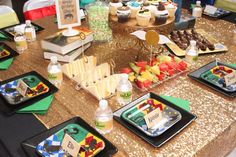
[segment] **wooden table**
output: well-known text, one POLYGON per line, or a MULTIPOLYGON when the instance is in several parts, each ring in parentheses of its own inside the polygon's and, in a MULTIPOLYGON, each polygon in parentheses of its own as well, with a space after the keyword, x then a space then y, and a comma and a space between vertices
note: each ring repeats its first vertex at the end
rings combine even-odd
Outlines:
MULTIPOLYGON (((115 156, 146 157, 187 157, 194 156, 205 157, 224 157, 236 144, 236 99, 227 98, 203 85, 192 80, 185 75, 182 75, 168 81, 150 91, 160 94, 164 94, 188 100, 190 103, 191 112, 198 116, 197 120, 160 148, 155 148, 145 142, 140 138, 115 121, 113 132, 104 136, 118 147, 119 151, 115 156)), ((38 115, 38 117, 47 127, 52 127, 77 115, 81 117, 94 127, 93 120, 94 112, 98 105, 98 101, 91 95, 82 90, 76 91, 73 82, 65 76, 62 87, 56 95, 54 100, 47 114, 42 116, 38 115)), ((53 33, 58 31, 52 17, 48 17, 34 22, 46 28, 44 31, 37 35, 37 41, 29 44, 29 49, 16 58, 9 70, 4 71, 0 71, 0 79, 6 79, 34 70, 38 72, 47 78, 47 68, 49 61, 43 59, 43 51, 40 45, 40 40, 53 33)), ((236 63, 236 46, 231 44, 232 32, 236 26, 230 23, 222 21, 211 21, 204 19, 198 19, 196 28, 202 28, 225 44, 230 50, 226 53, 200 56, 198 61, 192 70, 196 69, 201 66, 217 58, 224 62, 232 63, 236 63)), ((121 41, 128 43, 132 43, 134 38, 124 37, 118 34, 114 34, 112 42, 106 43, 93 43, 92 47, 87 50, 85 55, 95 55, 100 63, 104 62, 110 59, 114 59, 117 65, 115 70, 127 66, 128 62, 133 60, 136 53, 134 50, 130 51, 124 51, 116 49, 116 44, 121 41)), ((109 98, 109 103, 113 111, 121 107, 116 102, 115 97, 109 98)), ((145 94, 135 89, 134 92, 134 99, 145 94)), ((10 46, 14 47, 14 43, 8 43, 10 46)))

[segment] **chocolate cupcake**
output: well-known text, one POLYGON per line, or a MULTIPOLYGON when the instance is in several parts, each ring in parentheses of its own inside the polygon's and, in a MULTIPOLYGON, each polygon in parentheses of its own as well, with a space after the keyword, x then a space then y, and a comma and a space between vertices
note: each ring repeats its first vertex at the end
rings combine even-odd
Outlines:
POLYGON ((130 16, 131 12, 130 8, 126 6, 122 6, 122 7, 117 8, 117 12, 118 22, 122 23, 127 22, 130 16))
POLYGON ((160 2, 159 3, 156 13, 155 11, 155 24, 158 25, 165 24, 167 20, 168 16, 168 12, 165 8, 164 4, 160 2))

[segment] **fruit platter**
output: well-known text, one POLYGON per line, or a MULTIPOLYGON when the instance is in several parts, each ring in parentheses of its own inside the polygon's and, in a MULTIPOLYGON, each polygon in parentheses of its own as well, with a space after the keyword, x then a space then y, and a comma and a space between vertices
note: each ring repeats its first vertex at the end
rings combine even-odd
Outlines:
POLYGON ((226 46, 220 43, 214 38, 213 37, 208 35, 205 31, 200 29, 196 30, 194 29, 190 29, 192 30, 176 31, 171 32, 169 38, 174 42, 170 43, 167 43, 166 45, 168 49, 176 55, 179 56, 185 56, 186 50, 190 44, 190 40, 195 40, 197 43, 197 45, 199 52, 197 53, 202 54, 213 53, 220 52, 224 52, 228 50, 226 46))
POLYGON ((130 67, 123 68, 119 71, 122 73, 125 73, 129 75, 129 80, 134 83, 137 88, 143 91, 148 90, 146 89, 152 88, 159 84, 184 72, 188 70, 190 66, 188 63, 175 56, 171 54, 164 54, 166 55, 162 55, 152 58, 151 61, 144 61, 130 62, 129 65, 130 67))
POLYGON ((201 73, 201 78, 206 81, 218 87, 227 92, 235 92, 236 90, 236 83, 234 83, 230 85, 227 86, 225 80, 225 76, 234 72, 235 72, 235 70, 229 67, 222 65, 218 65, 216 66, 208 71, 207 71, 202 74, 201 73))
POLYGON ((121 116, 123 119, 143 132, 149 136, 155 137, 160 135, 176 123, 181 119, 181 114, 176 110, 168 106, 157 100, 152 98, 149 98, 142 101, 136 105, 123 112, 121 116), (159 118, 159 122, 157 123, 152 127, 148 128, 148 127, 144 118, 144 116, 157 109, 161 110, 160 111, 159 118))

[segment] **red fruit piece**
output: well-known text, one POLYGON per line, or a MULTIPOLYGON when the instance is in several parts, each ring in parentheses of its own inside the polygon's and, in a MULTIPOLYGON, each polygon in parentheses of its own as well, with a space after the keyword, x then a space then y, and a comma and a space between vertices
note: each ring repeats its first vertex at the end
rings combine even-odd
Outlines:
POLYGON ((122 68, 120 71, 120 73, 124 73, 128 74, 133 71, 132 70, 131 68, 130 68, 122 68))
POLYGON ((162 63, 160 64, 159 65, 160 71, 164 72, 168 70, 168 65, 166 63, 162 63))
POLYGON ((149 64, 151 66, 152 66, 156 65, 157 61, 156 57, 155 59, 154 57, 149 64))
POLYGON ((182 71, 186 69, 187 67, 187 63, 186 63, 183 61, 181 61, 180 63, 179 61, 178 68, 181 72, 182 71))
POLYGON ((150 80, 146 80, 142 82, 138 80, 135 81, 135 82, 139 89, 140 88, 141 89, 149 87, 152 83, 150 80))
POLYGON ((164 79, 165 75, 166 74, 161 73, 160 75, 156 75, 159 81, 162 81, 164 79))
POLYGON ((170 76, 174 75, 175 71, 174 69, 169 69, 168 72, 169 77, 170 76))
POLYGON ((145 68, 146 64, 147 66, 147 61, 139 61, 135 63, 136 65, 136 66, 145 68))
POLYGON ((166 63, 169 69, 177 69, 178 68, 178 64, 176 62, 172 61, 173 62, 166 63))

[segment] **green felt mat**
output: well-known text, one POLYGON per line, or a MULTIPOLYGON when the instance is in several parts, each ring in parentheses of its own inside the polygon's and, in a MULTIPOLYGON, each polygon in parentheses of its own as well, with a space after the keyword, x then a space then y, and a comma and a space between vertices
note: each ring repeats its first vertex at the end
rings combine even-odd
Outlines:
POLYGON ((189 101, 178 98, 173 97, 169 96, 160 95, 162 98, 178 106, 178 107, 182 107, 180 108, 187 110, 185 111, 190 111, 190 106, 189 101))
POLYGON ((45 114, 48 110, 48 109, 50 106, 54 97, 55 96, 51 95, 31 105, 21 109, 16 112, 19 113, 30 113, 45 114))
POLYGON ((11 59, 8 59, 2 62, 0 62, 0 70, 7 70, 12 63, 14 58, 9 58, 11 59))

